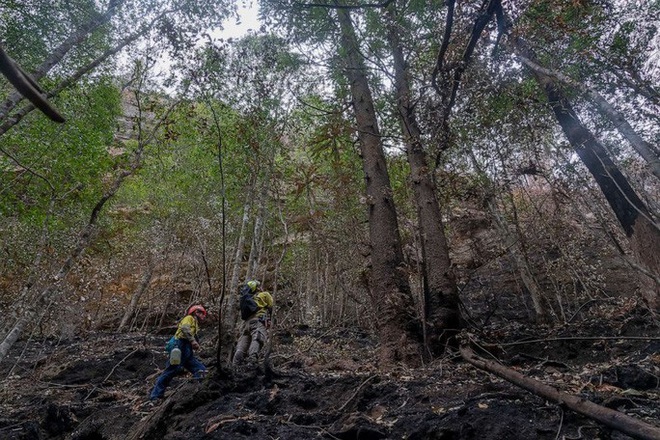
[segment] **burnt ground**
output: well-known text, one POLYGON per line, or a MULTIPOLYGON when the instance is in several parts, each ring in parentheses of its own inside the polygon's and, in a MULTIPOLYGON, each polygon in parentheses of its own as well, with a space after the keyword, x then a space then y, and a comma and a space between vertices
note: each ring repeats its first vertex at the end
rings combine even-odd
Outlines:
MULTIPOLYGON (((376 369, 376 344, 369 334, 356 330, 301 327, 273 329, 272 373, 265 374, 264 365, 233 371, 217 368, 211 341, 199 357, 209 366, 210 375, 200 384, 187 377, 176 378, 160 405, 152 407, 146 403, 147 395, 166 359, 162 349, 167 335, 88 333, 82 338, 69 340, 33 339, 16 343, 8 357, 1 363, 0 439, 36 439, 106 440, 115 439, 299 439, 318 438, 352 440, 402 439, 483 439, 627 439, 628 437, 478 369, 451 354, 417 369, 401 367, 383 371, 376 369)), ((499 323, 472 333, 483 356, 499 358, 502 363, 555 387, 653 424, 660 420, 660 343, 658 326, 643 309, 627 302, 591 310, 581 321, 551 329, 499 323)))

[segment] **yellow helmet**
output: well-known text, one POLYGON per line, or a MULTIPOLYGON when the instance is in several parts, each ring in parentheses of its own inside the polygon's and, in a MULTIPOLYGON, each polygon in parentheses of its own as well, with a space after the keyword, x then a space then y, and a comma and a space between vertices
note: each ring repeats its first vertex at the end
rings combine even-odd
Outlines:
POLYGON ((247 286, 254 292, 260 284, 259 281, 253 280, 251 280, 247 282, 247 286))

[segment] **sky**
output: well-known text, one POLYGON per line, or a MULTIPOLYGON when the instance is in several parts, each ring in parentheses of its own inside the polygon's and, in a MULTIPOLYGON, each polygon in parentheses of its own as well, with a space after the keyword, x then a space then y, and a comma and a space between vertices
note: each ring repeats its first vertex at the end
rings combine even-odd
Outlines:
MULTIPOLYGON (((238 7, 238 12, 239 18, 231 18, 226 20, 223 25, 223 29, 217 29, 210 32, 211 36, 215 39, 239 38, 246 35, 251 30, 255 30, 259 29, 260 25, 258 18, 258 6, 257 2, 250 0, 245 1, 241 1, 238 7)), ((165 53, 161 55, 156 64, 156 70, 160 72, 169 71, 171 62, 165 53)), ((168 87, 161 84, 161 87, 170 92, 172 92, 176 89, 168 87)), ((133 67, 130 65, 126 65, 125 68, 130 71, 133 67)), ((161 76, 157 73, 156 77, 161 76)), ((126 58, 122 61, 126 62, 126 58)), ((157 78, 155 81, 158 82, 157 78)))
POLYGON ((252 1, 239 4, 238 9, 240 20, 240 24, 237 23, 235 18, 227 20, 224 25, 224 29, 213 33, 213 35, 222 38, 235 38, 243 36, 250 30, 255 30, 259 28, 258 11, 258 5, 252 1))

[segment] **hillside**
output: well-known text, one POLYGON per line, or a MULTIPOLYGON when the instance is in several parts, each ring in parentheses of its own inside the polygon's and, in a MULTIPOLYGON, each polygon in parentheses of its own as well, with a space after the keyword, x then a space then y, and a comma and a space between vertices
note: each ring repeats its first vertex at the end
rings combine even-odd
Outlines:
MULTIPOLYGON (((628 0, 374 2, 351 0, 329 2, 207 0, 31 0, 0 2, 0 428, 0 440, 173 440, 177 439, 512 440, 660 440, 660 68, 660 2, 628 0), (178 377, 160 401, 147 400, 166 363, 165 343, 175 331, 183 332, 209 371, 202 381, 178 377), (231 368, 240 322, 239 292, 247 285, 261 304, 247 314, 273 324, 268 336, 255 318, 248 325, 266 349, 249 367, 231 368), (248 4, 258 10, 259 23, 243 34, 229 35, 248 4), (197 317, 201 322, 201 348, 196 345, 197 317)), ((190 357, 189 343, 181 342, 184 363, 198 373, 204 369, 190 357)))
MULTIPOLYGON (((255 369, 219 369, 214 360, 213 325, 207 325, 201 358, 211 369, 207 380, 198 384, 185 377, 176 378, 161 405, 151 406, 146 397, 166 358, 161 349, 166 336, 151 332, 126 334, 92 332, 70 339, 33 339, 16 346, 0 368, 8 373, 2 380, 2 413, 0 435, 3 439, 121 440, 129 438, 162 439, 326 438, 351 440, 378 439, 625 439, 629 437, 528 392, 468 364, 454 352, 420 368, 376 369, 374 339, 366 332, 355 329, 295 327, 273 330, 272 368, 267 375, 262 364, 255 369)), ((490 350, 479 354, 496 358, 520 372, 566 392, 622 412, 652 424, 660 418, 660 343, 657 324, 634 301, 620 301, 593 308, 578 322, 552 330, 514 325, 484 328, 478 339, 490 350)))

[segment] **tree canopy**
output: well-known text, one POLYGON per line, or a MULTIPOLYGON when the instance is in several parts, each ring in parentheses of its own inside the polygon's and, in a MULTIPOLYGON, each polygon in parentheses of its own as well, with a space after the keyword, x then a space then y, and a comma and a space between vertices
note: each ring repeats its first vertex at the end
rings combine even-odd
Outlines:
POLYGON ((418 360, 441 354, 456 332, 473 319, 461 298, 484 293, 479 284, 486 274, 506 267, 516 281, 513 287, 532 320, 560 324, 578 312, 586 297, 621 295, 640 297, 654 313, 660 305, 660 227, 658 222, 660 165, 660 68, 660 8, 656 1, 473 1, 299 2, 262 0, 259 4, 262 27, 239 37, 219 37, 218 30, 237 11, 234 2, 180 0, 5 2, 0 8, 0 33, 5 51, 41 88, 67 120, 58 126, 37 111, 7 82, 2 82, 3 103, 0 110, 0 305, 13 318, 3 323, 1 355, 32 324, 46 334, 101 327, 127 312, 123 326, 159 325, 172 306, 199 300, 230 317, 220 325, 233 326, 237 281, 258 278, 276 293, 281 322, 353 323, 381 331, 383 363, 418 360), (606 264, 620 260, 633 281, 627 292, 608 284, 606 264), (147 281, 146 297, 134 299, 141 276, 147 281), (70 328, 64 329, 55 316, 67 316, 70 328))

